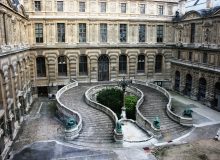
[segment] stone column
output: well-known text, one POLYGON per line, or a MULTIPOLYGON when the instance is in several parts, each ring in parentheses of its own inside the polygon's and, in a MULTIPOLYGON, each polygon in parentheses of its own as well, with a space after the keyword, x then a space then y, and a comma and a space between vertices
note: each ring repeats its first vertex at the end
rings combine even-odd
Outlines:
POLYGON ((110 60, 109 58, 110 64, 110 73, 109 71, 110 75, 110 79, 111 81, 116 80, 117 80, 117 76, 118 70, 117 65, 118 53, 116 52, 117 53, 113 52, 109 52, 109 54, 110 60))

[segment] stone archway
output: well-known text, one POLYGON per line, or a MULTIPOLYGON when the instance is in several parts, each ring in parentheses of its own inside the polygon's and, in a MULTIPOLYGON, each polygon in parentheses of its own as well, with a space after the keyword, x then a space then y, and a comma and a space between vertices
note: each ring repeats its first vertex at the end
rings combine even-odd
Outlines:
POLYGON ((98 81, 108 81, 109 79, 109 59, 107 55, 101 55, 98 59, 98 81))

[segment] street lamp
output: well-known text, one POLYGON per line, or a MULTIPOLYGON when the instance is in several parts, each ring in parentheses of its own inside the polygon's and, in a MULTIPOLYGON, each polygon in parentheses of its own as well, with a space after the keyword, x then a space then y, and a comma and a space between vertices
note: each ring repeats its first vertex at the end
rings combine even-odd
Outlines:
POLYGON ((122 86, 123 96, 123 104, 122 108, 121 117, 122 119, 126 119, 126 115, 125 100, 125 95, 126 87, 133 82, 131 81, 133 80, 125 80, 125 76, 124 75, 123 80, 119 81, 118 84, 121 88, 122 86))

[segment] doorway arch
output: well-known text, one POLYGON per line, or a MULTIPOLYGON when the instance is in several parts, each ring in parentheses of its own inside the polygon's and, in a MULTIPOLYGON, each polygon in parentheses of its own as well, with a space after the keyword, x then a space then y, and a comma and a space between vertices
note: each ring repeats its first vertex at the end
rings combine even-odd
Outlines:
POLYGON ((98 81, 109 81, 109 59, 107 55, 101 55, 98 59, 98 81))

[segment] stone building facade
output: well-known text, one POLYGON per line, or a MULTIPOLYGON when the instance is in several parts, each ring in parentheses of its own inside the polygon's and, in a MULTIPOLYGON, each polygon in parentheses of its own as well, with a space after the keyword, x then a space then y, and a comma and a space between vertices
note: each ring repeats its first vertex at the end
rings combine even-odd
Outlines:
POLYGON ((5 157, 8 147, 14 139, 23 119, 24 114, 28 111, 33 100, 38 96, 50 93, 54 93, 60 87, 67 84, 73 79, 83 82, 112 81, 120 79, 124 76, 127 78, 144 80, 150 82, 154 82, 167 88, 175 90, 192 98, 200 100, 210 105, 217 106, 220 93, 219 72, 219 47, 220 41, 219 8, 217 7, 211 11, 207 11, 207 13, 196 11, 191 11, 181 16, 183 13, 178 14, 176 10, 183 11, 184 1, 174 0, 151 1, 143 0, 92 0, 88 1, 84 0, 23 0, 23 6, 14 0, 0 0, 0 119, 1 125, 0 136, 0 148, 1 156, 5 157))
POLYGON ((173 89, 177 91, 182 94, 186 95, 192 98, 203 102, 209 106, 211 106, 219 110, 220 108, 220 104, 219 93, 220 89, 219 85, 220 61, 220 49, 219 51, 220 43, 220 24, 219 20, 220 16, 220 7, 216 7, 207 10, 195 11, 190 11, 176 21, 174 24, 176 36, 176 40, 177 46, 175 50, 174 57, 171 61, 172 71, 172 79, 173 89))

